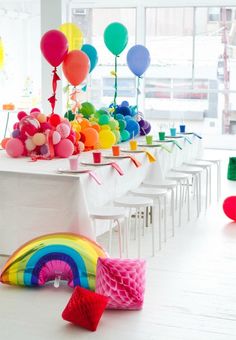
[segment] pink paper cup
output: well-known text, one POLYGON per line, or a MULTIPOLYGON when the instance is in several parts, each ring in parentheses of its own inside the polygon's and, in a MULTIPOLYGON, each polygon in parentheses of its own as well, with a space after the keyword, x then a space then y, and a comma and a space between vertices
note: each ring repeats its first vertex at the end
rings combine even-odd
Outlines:
POLYGON ((78 154, 77 156, 73 156, 69 157, 69 160, 70 170, 77 170, 78 168, 78 154))

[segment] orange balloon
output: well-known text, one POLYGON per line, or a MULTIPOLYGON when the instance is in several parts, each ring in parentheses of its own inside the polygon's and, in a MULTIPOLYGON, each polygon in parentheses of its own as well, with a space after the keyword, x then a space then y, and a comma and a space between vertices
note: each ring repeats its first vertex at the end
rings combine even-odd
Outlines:
POLYGON ((90 62, 88 57, 83 51, 77 50, 72 50, 64 58, 62 66, 63 72, 66 78, 71 85, 76 86, 82 83, 88 75, 90 67, 90 62))
POLYGON ((92 123, 92 128, 94 128, 98 133, 101 129, 101 128, 99 124, 95 123, 93 125, 92 123))
POLYGON ((88 119, 84 118, 83 118, 81 122, 80 121, 81 131, 82 131, 86 128, 90 127, 91 125, 91 124, 88 119))
POLYGON ((84 143, 85 147, 94 147, 94 145, 98 143, 99 137, 98 132, 94 129, 90 127, 85 129, 84 128, 83 133, 85 137, 85 141, 84 143))
POLYGON ((76 141, 79 141, 81 137, 81 134, 79 132, 75 132, 76 136, 76 141))

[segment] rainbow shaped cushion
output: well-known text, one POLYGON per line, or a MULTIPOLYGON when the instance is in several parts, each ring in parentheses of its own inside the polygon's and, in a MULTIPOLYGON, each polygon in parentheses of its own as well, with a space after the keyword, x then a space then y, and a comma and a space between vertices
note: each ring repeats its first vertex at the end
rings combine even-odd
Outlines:
POLYGON ((40 236, 26 243, 14 252, 8 260, 3 269, 0 276, 0 282, 11 285, 30 286, 42 286, 49 281, 53 281, 58 277, 64 281, 68 281, 68 285, 72 287, 79 286, 95 291, 95 282, 97 261, 99 257, 105 258, 107 255, 100 245, 83 236, 70 233, 56 233, 40 236))

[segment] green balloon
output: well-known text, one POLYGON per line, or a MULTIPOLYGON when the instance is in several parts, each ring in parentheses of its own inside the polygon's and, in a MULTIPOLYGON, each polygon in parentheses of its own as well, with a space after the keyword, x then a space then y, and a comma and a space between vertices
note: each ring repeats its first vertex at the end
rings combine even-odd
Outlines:
POLYGON ((118 56, 125 48, 128 42, 128 32, 126 27, 122 24, 117 22, 114 22, 109 25, 106 28, 104 32, 104 41, 106 46, 113 55, 118 56))
POLYGON ((73 121, 75 117, 75 114, 70 110, 66 112, 64 116, 66 118, 70 121, 73 121))
POLYGON ((117 127, 117 121, 113 120, 110 120, 109 123, 110 128, 113 130, 117 127))
POLYGON ((85 102, 83 103, 82 104, 80 110, 81 113, 85 116, 89 116, 96 113, 96 109, 95 109, 94 105, 89 102, 85 102))
POLYGON ((112 131, 116 137, 116 143, 122 142, 121 141, 121 136, 119 131, 118 130, 114 130, 112 131))
POLYGON ((99 118, 100 116, 104 114, 108 115, 108 112, 106 110, 100 109, 96 111, 95 116, 95 117, 99 118))
POLYGON ((130 133, 126 130, 124 130, 120 132, 121 138, 121 139, 123 142, 129 140, 130 138, 130 133))
POLYGON ((110 117, 106 114, 102 114, 99 118, 99 124, 102 125, 107 125, 109 123, 110 117))
POLYGON ((119 124, 120 131, 124 130, 126 126, 126 121, 124 120, 118 120, 119 124))

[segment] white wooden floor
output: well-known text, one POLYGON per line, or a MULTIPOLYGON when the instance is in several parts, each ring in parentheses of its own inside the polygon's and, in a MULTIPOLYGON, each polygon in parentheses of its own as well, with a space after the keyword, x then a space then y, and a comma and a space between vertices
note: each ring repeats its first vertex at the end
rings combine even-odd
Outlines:
MULTIPOLYGON (((176 235, 174 239, 169 238, 167 243, 155 258, 150 257, 150 237, 146 234, 143 246, 143 253, 148 262, 147 283, 144 307, 142 311, 105 311, 96 333, 92 333, 65 323, 61 318, 61 313, 71 294, 71 289, 64 287, 57 289, 46 287, 40 290, 19 288, 0 285, 0 339, 9 340, 17 339, 22 340, 86 339, 107 340, 125 339, 146 340, 236 340, 236 223, 231 223, 224 215, 222 211, 222 201, 217 205, 213 196, 214 203, 206 214, 202 213, 199 219, 176 229, 176 235)), ((226 172, 228 157, 236 155, 234 151, 223 152, 209 151, 210 156, 223 159, 222 178, 223 189, 222 200, 229 195, 236 195, 236 182, 226 181, 226 172)), ((98 240, 105 244, 106 236, 98 240)), ((4 263, 5 259, 0 257, 0 265, 4 263)))

